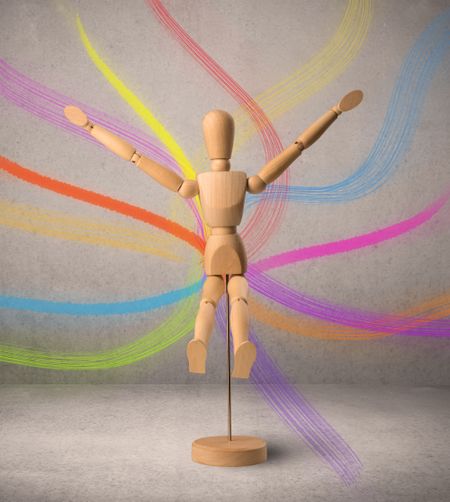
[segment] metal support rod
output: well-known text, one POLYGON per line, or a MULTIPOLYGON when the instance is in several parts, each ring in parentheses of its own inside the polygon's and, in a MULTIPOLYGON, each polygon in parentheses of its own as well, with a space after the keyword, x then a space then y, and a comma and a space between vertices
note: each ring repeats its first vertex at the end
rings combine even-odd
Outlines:
POLYGON ((231 352, 230 329, 230 305, 228 289, 229 276, 230 275, 226 274, 226 292, 227 314, 227 358, 228 380, 228 438, 230 442, 232 439, 232 430, 231 407, 231 352))

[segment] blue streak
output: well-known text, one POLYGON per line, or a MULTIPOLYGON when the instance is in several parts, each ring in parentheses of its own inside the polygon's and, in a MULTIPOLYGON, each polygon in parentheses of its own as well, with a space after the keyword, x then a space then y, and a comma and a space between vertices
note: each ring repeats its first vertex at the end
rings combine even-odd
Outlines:
POLYGON ((201 289, 204 279, 204 278, 186 287, 158 295, 136 300, 122 302, 106 303, 81 303, 57 302, 37 299, 8 296, 0 296, 0 308, 5 308, 55 314, 61 314, 79 316, 92 316, 119 315, 146 312, 168 305, 175 303, 196 293, 201 289))
POLYGON ((367 158, 352 175, 338 183, 320 186, 280 185, 276 186, 272 185, 260 196, 248 194, 246 204, 247 208, 255 205, 261 196, 270 201, 274 201, 281 197, 289 201, 309 203, 342 203, 365 196, 374 191, 387 181, 394 173, 410 145, 419 120, 419 113, 436 71, 443 61, 450 47, 450 8, 438 15, 420 36, 403 63, 398 80, 392 94, 381 130, 367 158))

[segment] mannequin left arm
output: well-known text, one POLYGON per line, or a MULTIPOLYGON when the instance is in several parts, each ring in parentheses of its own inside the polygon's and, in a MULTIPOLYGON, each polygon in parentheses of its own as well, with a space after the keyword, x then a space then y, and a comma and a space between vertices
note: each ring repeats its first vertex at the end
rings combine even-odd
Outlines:
POLYGON ((249 177, 247 181, 247 190, 251 193, 259 193, 263 191, 269 183, 271 183, 276 179, 301 155, 302 151, 312 145, 330 126, 338 117, 342 112, 350 110, 355 107, 361 102, 363 95, 361 91, 357 90, 351 92, 342 98, 340 102, 325 113, 302 133, 293 144, 288 147, 276 157, 270 161, 259 171, 257 175, 249 177))

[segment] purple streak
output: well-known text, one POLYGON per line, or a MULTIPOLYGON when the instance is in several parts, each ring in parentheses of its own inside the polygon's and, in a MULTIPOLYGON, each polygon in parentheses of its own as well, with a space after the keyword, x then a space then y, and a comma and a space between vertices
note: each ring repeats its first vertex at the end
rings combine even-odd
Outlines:
MULTIPOLYGON (((252 288, 267 298, 274 300, 294 311, 329 322, 335 323, 374 332, 384 332, 407 336, 427 336, 446 337, 450 336, 450 319, 441 319, 427 322, 423 321, 426 312, 416 316, 407 316, 376 313, 369 311, 337 305, 323 300, 308 296, 290 288, 282 283, 264 273, 258 271, 253 267, 249 266, 246 276, 252 288)), ((450 304, 445 304, 441 307, 450 306, 450 304)))
MULTIPOLYGON (((5 61, 0 58, 0 94, 13 104, 46 121, 55 126, 103 148, 89 133, 67 121, 63 113, 64 107, 70 104, 82 108, 92 121, 110 130, 133 144, 139 152, 163 164, 180 173, 181 169, 173 158, 161 147, 157 141, 135 128, 129 126, 85 104, 50 89, 34 81, 16 70, 5 61)), ((193 213, 196 220, 197 231, 204 239, 203 225, 197 209, 193 201, 189 199, 183 199, 193 213)))
MULTIPOLYGON (((249 338, 257 348, 257 358, 251 373, 250 380, 255 387, 265 400, 296 435, 306 442, 309 447, 338 474, 345 484, 350 485, 356 480, 362 468, 362 464, 353 450, 301 394, 284 376, 281 370, 266 352, 262 344, 251 329, 249 338)), ((217 321, 222 335, 226 338, 226 315, 223 300, 217 310, 217 321)))

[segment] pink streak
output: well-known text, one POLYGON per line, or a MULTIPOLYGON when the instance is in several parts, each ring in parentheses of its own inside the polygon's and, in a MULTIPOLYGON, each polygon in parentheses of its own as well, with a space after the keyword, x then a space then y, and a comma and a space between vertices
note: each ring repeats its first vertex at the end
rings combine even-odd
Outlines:
POLYGON ((255 262, 253 266, 259 271, 264 271, 297 262, 351 251, 357 249, 371 246, 409 232, 423 224, 432 218, 447 202, 450 197, 450 189, 445 194, 433 202, 422 211, 412 217, 395 224, 372 232, 341 240, 293 250, 275 255, 255 262))

